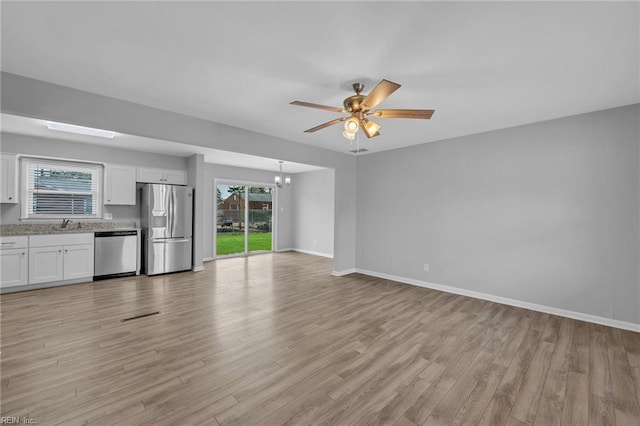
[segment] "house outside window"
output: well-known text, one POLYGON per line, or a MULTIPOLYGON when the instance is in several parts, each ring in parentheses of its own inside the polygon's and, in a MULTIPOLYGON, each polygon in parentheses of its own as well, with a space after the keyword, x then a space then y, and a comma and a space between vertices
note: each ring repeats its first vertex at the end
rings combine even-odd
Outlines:
POLYGON ((103 166, 93 163, 71 162, 34 158, 22 158, 22 185, 23 189, 22 218, 35 219, 68 218, 101 218, 102 212, 102 182, 103 166))

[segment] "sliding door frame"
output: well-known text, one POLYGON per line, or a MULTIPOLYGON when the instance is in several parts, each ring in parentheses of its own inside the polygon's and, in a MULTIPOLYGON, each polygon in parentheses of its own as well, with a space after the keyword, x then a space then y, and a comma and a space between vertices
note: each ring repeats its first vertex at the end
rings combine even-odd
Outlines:
POLYGON ((213 219, 214 223, 213 242, 213 259, 237 257, 244 257, 268 253, 272 253, 277 251, 278 215, 278 193, 279 187, 273 183, 271 183, 224 178, 214 178, 214 191, 217 191, 218 185, 241 186, 245 186, 245 191, 244 195, 245 201, 244 211, 245 225, 245 232, 244 234, 245 248, 244 252, 218 256, 217 251, 217 229, 218 211, 217 198, 214 193, 213 206, 213 219), (248 245, 249 197, 248 196, 248 187, 265 187, 272 188, 273 192, 272 203, 272 243, 270 252, 258 252, 250 253, 248 245))

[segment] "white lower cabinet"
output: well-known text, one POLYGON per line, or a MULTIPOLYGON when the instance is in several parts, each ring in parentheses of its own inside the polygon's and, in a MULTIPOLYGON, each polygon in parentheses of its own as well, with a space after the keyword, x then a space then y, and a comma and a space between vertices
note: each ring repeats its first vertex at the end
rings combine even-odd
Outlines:
POLYGON ((1 267, 0 287, 4 288, 8 287, 24 285, 28 284, 28 248, 22 248, 20 249, 6 249, 0 251, 1 267))
POLYGON ((48 283, 63 284, 67 281, 79 282, 91 281, 94 275, 94 233, 76 233, 74 234, 55 234, 24 236, 10 236, 0 237, 0 258, 1 262, 0 277, 0 288, 14 287, 48 283))
POLYGON ((35 284, 67 280, 74 280, 93 277, 94 269, 94 255, 93 233, 83 234, 45 235, 29 236, 29 284, 35 284))
POLYGON ((63 280, 63 246, 53 246, 49 247, 29 248, 29 284, 35 284, 63 280))
POLYGON ((94 244, 85 244, 83 245, 78 245, 64 246, 63 259, 63 279, 68 280, 89 277, 93 277, 94 273, 94 244))
POLYGON ((28 263, 29 258, 28 253, 28 236, 7 236, 5 237, 0 237, 0 257, 1 261, 0 270, 0 288, 19 286, 28 284, 28 263))

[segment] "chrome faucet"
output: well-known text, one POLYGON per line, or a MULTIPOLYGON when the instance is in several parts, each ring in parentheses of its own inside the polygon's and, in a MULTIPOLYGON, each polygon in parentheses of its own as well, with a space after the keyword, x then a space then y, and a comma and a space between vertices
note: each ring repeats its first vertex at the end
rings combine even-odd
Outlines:
POLYGON ((71 221, 71 219, 62 219, 61 229, 62 227, 63 229, 67 227, 67 226, 71 221))

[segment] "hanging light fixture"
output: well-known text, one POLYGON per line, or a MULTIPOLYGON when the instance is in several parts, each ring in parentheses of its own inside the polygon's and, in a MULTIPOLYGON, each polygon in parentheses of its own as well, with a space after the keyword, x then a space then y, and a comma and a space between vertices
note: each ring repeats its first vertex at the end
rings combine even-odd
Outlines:
POLYGON ((359 128, 359 124, 357 119, 354 117, 352 117, 345 121, 344 128, 344 130, 342 134, 346 139, 351 141, 355 139, 356 134, 359 128))
POLYGON ((280 160, 279 161, 279 168, 280 174, 275 176, 274 179, 276 185, 281 188, 284 186, 290 186, 291 182, 291 177, 287 176, 283 178, 283 165, 284 161, 280 160))
POLYGON ((350 119, 346 120, 344 125, 345 131, 347 131, 351 133, 355 133, 358 129, 359 128, 359 124, 356 118, 352 117, 350 119))
POLYGON ((376 123, 365 118, 362 121, 362 126, 363 130, 369 139, 370 138, 379 135, 379 130, 381 126, 376 123))
POLYGON ((356 133, 356 132, 351 133, 346 130, 341 134, 346 138, 346 139, 351 141, 355 139, 356 133))

